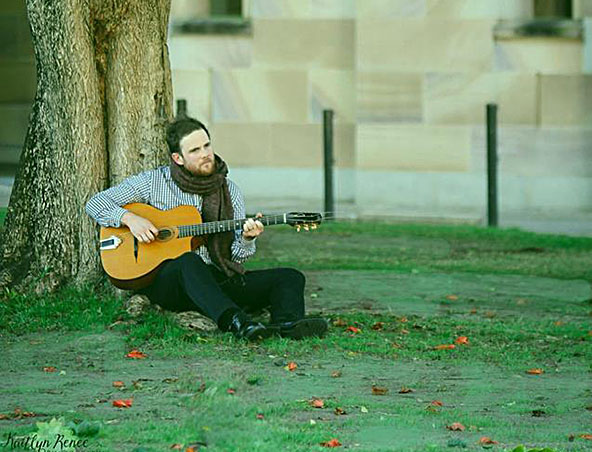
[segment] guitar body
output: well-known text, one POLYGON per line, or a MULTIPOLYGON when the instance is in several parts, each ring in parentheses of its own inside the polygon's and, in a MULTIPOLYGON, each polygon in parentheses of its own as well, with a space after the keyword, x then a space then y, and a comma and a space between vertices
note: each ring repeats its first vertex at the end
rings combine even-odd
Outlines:
POLYGON ((160 234, 156 240, 150 243, 143 243, 136 240, 126 226, 117 228, 107 227, 102 227, 100 231, 100 238, 103 244, 110 239, 115 245, 110 249, 102 245, 100 253, 104 269, 115 286, 122 289, 140 289, 150 284, 156 275, 160 266, 166 261, 174 259, 187 252, 193 251, 206 241, 201 237, 185 237, 179 238, 178 226, 194 225, 202 222, 201 216, 196 208, 192 206, 180 206, 166 211, 162 211, 146 204, 134 203, 123 207, 129 211, 147 219, 159 229, 165 232, 160 234))

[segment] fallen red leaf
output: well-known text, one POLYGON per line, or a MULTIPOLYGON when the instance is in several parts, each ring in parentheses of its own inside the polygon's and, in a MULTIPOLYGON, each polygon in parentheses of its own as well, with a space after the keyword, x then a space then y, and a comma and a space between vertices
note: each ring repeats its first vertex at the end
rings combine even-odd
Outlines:
POLYGON ((592 440, 592 434, 581 434, 579 437, 583 439, 592 440))
POLYGON ((398 392, 402 394, 409 393, 413 392, 413 389, 403 386, 398 392))
POLYGON ((355 334, 363 332, 362 331, 362 330, 358 328, 353 326, 350 326, 346 328, 346 331, 350 332, 355 334))
POLYGON ((388 392, 388 388, 374 385, 372 385, 372 394, 375 395, 384 395, 388 392))
POLYGON ((23 411, 19 408, 15 408, 14 413, 14 417, 20 419, 24 417, 34 417, 38 415, 34 414, 36 413, 23 411))
POLYGON ((256 417, 259 421, 260 420, 264 419, 264 415, 261 413, 257 413, 256 417))
POLYGON ((462 423, 455 422, 450 425, 445 426, 448 430, 455 431, 464 431, 465 429, 464 425, 460 424, 462 423))
POLYGON ((299 366, 294 362, 289 362, 285 368, 289 371, 293 371, 299 366))
POLYGON ((443 406, 443 402, 442 402, 439 400, 435 400, 431 402, 431 405, 438 406, 443 406))
POLYGON ((112 401, 112 405, 115 407, 124 408, 128 408, 132 406, 132 403, 133 399, 120 399, 112 401))
POLYGON ((454 301, 458 300, 459 297, 456 295, 447 295, 446 298, 447 300, 454 301))
POLYGON ((492 438, 486 437, 485 436, 480 438, 479 443, 482 445, 488 445, 499 444, 499 442, 491 439, 492 438))
POLYGON ((234 395, 236 391, 235 390, 234 388, 228 388, 227 391, 228 394, 234 395))
POLYGON ((469 343, 468 337, 464 336, 459 336, 455 341, 456 344, 468 345, 469 343))
POLYGON ((124 387, 125 385, 123 381, 113 381, 112 385, 115 387, 124 387))
POLYGON ((47 367, 43 367, 43 371, 46 372, 56 372, 57 370, 57 368, 53 366, 45 366, 47 367))
POLYGON ((544 370, 540 368, 534 368, 527 370, 526 373, 533 375, 539 375, 544 373, 544 370))
POLYGON ((126 357, 136 359, 142 359, 147 357, 147 355, 146 354, 135 349, 134 349, 127 354, 126 357))
POLYGON ((314 397, 316 398, 312 398, 309 402, 310 405, 315 408, 323 408, 324 406, 324 401, 321 399, 314 397))
POLYGON ((434 347, 435 350, 441 350, 454 349, 455 347, 455 345, 453 344, 442 344, 434 347))
POLYGON ((189 447, 185 449, 185 452, 196 452, 197 448, 196 450, 193 446, 191 447, 189 447))
POLYGON ((338 447, 342 445, 339 441, 338 439, 334 438, 330 440, 325 442, 321 442, 320 445, 323 447, 333 448, 334 447, 338 447))
POLYGON ((384 327, 384 322, 376 322, 371 326, 372 330, 382 330, 384 327))

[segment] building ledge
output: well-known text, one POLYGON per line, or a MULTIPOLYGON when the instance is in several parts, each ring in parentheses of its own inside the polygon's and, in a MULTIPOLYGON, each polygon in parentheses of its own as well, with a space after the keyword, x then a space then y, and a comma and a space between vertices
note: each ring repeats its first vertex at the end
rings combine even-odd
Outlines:
POLYGON ((182 34, 215 34, 238 35, 252 35, 252 28, 250 19, 232 16, 220 16, 218 17, 212 17, 198 18, 186 20, 177 20, 172 23, 172 28, 175 33, 182 34))
POLYGON ((581 19, 538 18, 539 19, 515 20, 499 20, 493 29, 494 39, 499 40, 536 37, 539 38, 560 38, 578 40, 583 40, 583 23, 581 19))

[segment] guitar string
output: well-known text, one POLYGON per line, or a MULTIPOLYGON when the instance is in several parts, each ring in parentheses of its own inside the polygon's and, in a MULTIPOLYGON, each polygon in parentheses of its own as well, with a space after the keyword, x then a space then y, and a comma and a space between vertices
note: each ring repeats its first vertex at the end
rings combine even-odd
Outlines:
MULTIPOLYGON (((329 211, 325 212, 318 212, 321 216, 322 221, 334 220, 338 217, 331 215, 335 212, 329 211)), ((205 223, 198 223, 194 225, 180 225, 175 227, 179 228, 184 227, 198 227, 201 225, 213 224, 217 222, 207 222, 205 223)), ((268 219, 273 216, 281 218, 285 214, 270 214, 261 218, 264 219, 268 219)), ((117 235, 117 236, 122 238, 133 234, 128 229, 128 231, 117 235)), ((245 219, 233 220, 219 220, 224 222, 226 221, 230 222, 239 221, 244 221, 249 218, 243 218, 245 219)), ((252 217, 253 219, 257 219, 256 217, 252 217)), ((281 224, 288 224, 286 223, 278 223, 281 224)), ((267 224, 268 227, 272 224, 267 224)), ((276 223, 272 225, 279 225, 276 223)), ((316 212, 312 213, 316 215, 316 212)), ((234 230, 240 230, 238 228, 234 230)), ((296 227, 297 225, 291 226, 296 227)), ((228 232, 227 230, 223 232, 228 232)))

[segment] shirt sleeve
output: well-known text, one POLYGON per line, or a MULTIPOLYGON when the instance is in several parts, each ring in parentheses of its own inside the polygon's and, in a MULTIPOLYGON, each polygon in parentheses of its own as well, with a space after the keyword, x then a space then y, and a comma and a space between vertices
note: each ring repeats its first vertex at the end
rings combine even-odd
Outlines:
MULTIPOLYGON (((256 249, 255 240, 257 239, 249 240, 244 239, 242 235, 242 230, 235 230, 235 238, 231 246, 231 257, 234 262, 242 263, 255 254, 256 249)), ((228 183, 234 214, 234 219, 244 219, 246 215, 246 211, 243 197, 238 186, 228 179, 228 183)))
POLYGON ((103 227, 121 227, 121 217, 128 211, 121 206, 131 203, 150 203, 151 178, 152 171, 147 171, 133 176, 126 179, 119 184, 96 194, 90 198, 86 205, 86 212, 90 216, 103 227))

